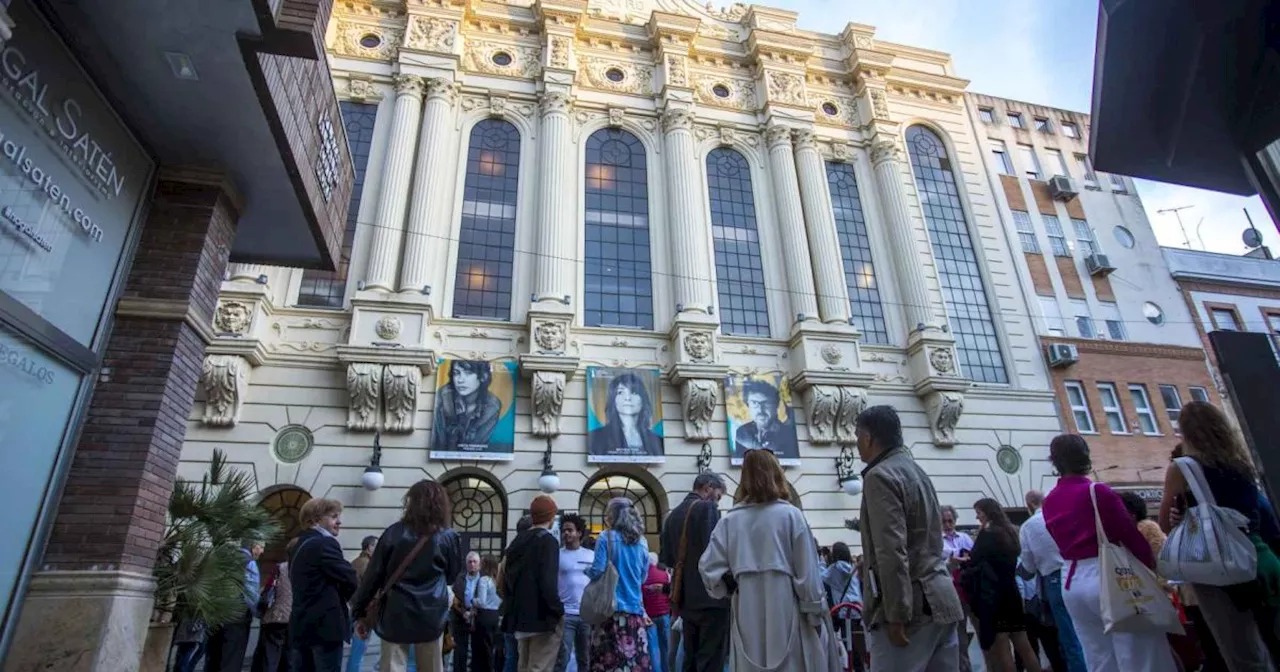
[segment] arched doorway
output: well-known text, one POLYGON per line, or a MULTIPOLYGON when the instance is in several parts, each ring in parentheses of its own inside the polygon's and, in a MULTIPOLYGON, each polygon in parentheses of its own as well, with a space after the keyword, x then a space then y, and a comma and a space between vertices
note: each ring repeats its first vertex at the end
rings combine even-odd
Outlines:
POLYGON ((604 529, 606 509, 609 501, 616 497, 626 497, 633 502, 643 522, 649 550, 656 552, 659 548, 662 513, 658 499, 648 485, 634 476, 618 473, 606 473, 598 476, 587 484, 580 496, 579 513, 584 519, 591 534, 596 537, 604 529))
POLYGON ((495 482, 484 476, 473 474, 461 474, 447 479, 443 483, 450 500, 454 529, 460 534, 464 554, 474 551, 480 554, 501 557, 506 545, 506 522, 507 508, 505 494, 495 482))
POLYGON ((308 492, 295 486, 283 486, 271 490, 260 500, 260 506, 268 511, 281 528, 281 534, 277 539, 267 546, 259 560, 260 566, 273 565, 287 559, 287 546, 302 530, 298 515, 302 506, 312 498, 308 492))

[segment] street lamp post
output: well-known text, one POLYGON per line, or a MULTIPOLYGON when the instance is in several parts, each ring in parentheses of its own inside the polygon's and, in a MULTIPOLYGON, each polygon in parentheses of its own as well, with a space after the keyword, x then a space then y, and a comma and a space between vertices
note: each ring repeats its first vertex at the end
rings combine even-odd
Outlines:
POLYGON ((850 445, 842 445, 839 456, 835 457, 836 472, 839 486, 847 495, 854 496, 860 494, 862 490, 862 483, 856 469, 856 458, 850 445))
POLYGON ((704 443, 697 458, 697 465, 698 473, 702 474, 707 473, 711 473, 712 452, 708 443, 704 443))
POLYGON ((551 437, 546 437, 546 449, 544 453, 544 467, 538 481, 539 489, 546 494, 551 494, 557 491, 560 485, 560 480, 552 465, 552 450, 551 437))

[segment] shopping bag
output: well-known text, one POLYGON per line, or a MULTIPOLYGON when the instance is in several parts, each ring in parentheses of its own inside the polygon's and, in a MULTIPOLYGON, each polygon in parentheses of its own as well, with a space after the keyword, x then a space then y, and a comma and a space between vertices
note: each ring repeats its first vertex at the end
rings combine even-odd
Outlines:
POLYGON ((1109 541, 1105 533, 1097 505, 1096 482, 1089 486, 1094 510, 1096 531, 1099 550, 1099 579, 1100 607, 1105 634, 1116 632, 1162 632, 1180 635, 1184 633, 1176 608, 1161 587, 1155 573, 1135 557, 1127 548, 1109 541))
POLYGON ((584 590, 580 602, 580 617, 588 626, 598 626, 613 618, 617 611, 616 592, 618 577, 616 566, 618 547, 622 542, 621 535, 614 533, 611 538, 606 539, 609 555, 604 573, 589 583, 584 590))
POLYGON ((1174 459, 1198 504, 1185 511, 1182 521, 1168 537, 1159 555, 1158 564, 1160 573, 1167 578, 1195 584, 1226 586, 1247 582, 1255 578, 1257 573, 1257 550, 1244 531, 1248 524, 1248 518, 1238 511, 1217 505, 1198 462, 1189 457, 1181 457, 1174 459))

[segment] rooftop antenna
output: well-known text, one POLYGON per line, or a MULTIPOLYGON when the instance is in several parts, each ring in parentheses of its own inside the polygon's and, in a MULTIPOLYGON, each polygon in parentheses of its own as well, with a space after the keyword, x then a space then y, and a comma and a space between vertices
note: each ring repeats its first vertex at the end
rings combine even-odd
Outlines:
POLYGON ((1181 231, 1184 237, 1184 243, 1187 249, 1191 249, 1190 240, 1185 227, 1181 219, 1179 211, 1187 209, 1195 206, 1189 205, 1172 208, 1162 209, 1157 211, 1158 214, 1164 214, 1172 212, 1177 219, 1181 231))

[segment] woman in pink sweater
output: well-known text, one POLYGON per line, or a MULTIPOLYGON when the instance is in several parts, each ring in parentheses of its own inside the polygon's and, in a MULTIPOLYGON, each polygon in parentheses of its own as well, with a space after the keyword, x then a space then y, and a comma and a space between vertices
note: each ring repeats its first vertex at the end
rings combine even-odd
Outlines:
MULTIPOLYGON (((1057 486, 1045 497, 1043 511, 1046 527, 1059 548, 1067 566, 1063 589, 1063 600, 1082 646, 1089 672, 1165 672, 1177 669, 1164 632, 1121 633, 1104 634, 1100 604, 1099 547, 1090 492, 1092 481, 1087 477, 1092 470, 1088 445, 1080 435, 1064 434, 1055 438, 1050 444, 1050 459, 1060 476, 1057 486)), ((1125 547, 1140 561, 1154 569, 1155 561, 1151 547, 1139 531, 1120 497, 1106 484, 1098 484, 1096 488, 1097 508, 1107 540, 1125 547)))

